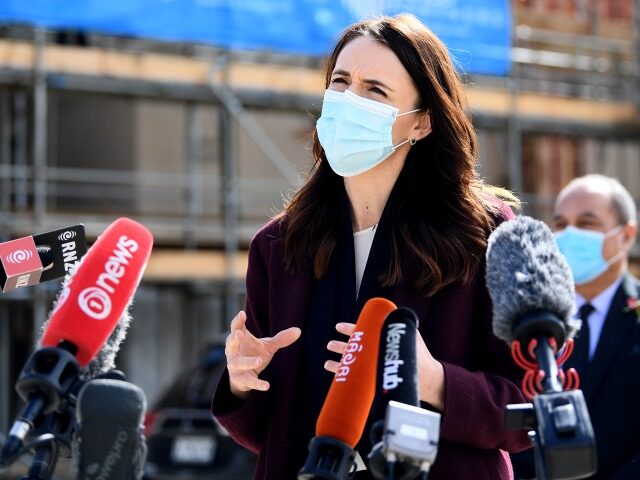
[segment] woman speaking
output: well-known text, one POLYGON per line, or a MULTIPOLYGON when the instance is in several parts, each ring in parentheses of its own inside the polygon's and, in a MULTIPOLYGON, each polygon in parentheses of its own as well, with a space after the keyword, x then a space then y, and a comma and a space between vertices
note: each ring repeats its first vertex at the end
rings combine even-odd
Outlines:
MULTIPOLYGON (((325 77, 326 90, 313 141, 314 171, 282 212, 259 231, 251 242, 246 282, 247 294, 246 310, 234 317, 226 344, 227 366, 213 399, 212 412, 237 442, 259 454, 256 479, 295 479, 306 458, 309 440, 313 437, 316 419, 362 306, 372 297, 383 297, 415 311, 419 317, 418 354, 419 391, 423 407, 442 413, 438 456, 430 471, 429 480, 509 479, 511 470, 507 453, 530 446, 525 432, 506 432, 503 423, 505 405, 526 401, 514 382, 519 374, 506 345, 492 335, 490 301, 484 281, 484 259, 488 236, 499 223, 513 216, 510 208, 495 195, 517 202, 508 192, 485 185, 476 173, 477 139, 467 112, 462 86, 443 43, 413 15, 376 18, 354 24, 343 33, 328 60, 325 77)), ((368 454, 366 433, 357 448, 362 458, 368 454)), ((366 471, 356 478, 372 478, 366 471)))

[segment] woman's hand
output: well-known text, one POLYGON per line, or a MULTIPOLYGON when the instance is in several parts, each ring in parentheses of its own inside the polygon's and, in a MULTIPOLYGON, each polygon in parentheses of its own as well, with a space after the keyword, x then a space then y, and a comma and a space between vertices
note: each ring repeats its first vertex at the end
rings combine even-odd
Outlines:
MULTIPOLYGON (((418 370, 419 392, 420 399, 428 403, 441 412, 444 408, 444 370, 442 364, 433 357, 427 347, 419 331, 416 336, 416 349, 418 370)), ((327 348, 330 351, 342 355, 346 352, 347 343, 333 340, 328 343, 327 348)), ((337 323, 336 330, 340 333, 349 336, 353 333, 356 325, 349 323, 337 323)), ((324 365, 325 369, 335 374, 338 370, 340 363, 332 360, 327 360, 324 365)))
POLYGON ((416 347, 418 371, 419 393, 419 398, 423 401, 427 402, 440 412, 444 411, 444 369, 441 363, 434 358, 428 349, 419 331, 417 331, 416 340, 416 347))
POLYGON ((241 310, 231 322, 231 332, 227 337, 225 345, 225 352, 229 374, 231 393, 240 398, 245 398, 250 390, 266 391, 270 387, 269 382, 259 379, 259 375, 268 365, 277 351, 294 343, 301 336, 301 330, 295 326, 279 332, 274 337, 256 338, 246 327, 246 314, 241 310))

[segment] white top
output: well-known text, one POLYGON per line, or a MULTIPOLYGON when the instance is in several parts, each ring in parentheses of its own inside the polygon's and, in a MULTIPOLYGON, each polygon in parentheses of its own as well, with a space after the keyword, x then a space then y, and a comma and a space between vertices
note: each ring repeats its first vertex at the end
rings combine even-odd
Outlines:
POLYGON ((355 268, 356 280, 356 296, 358 295, 365 268, 373 241, 377 225, 354 233, 355 268))
MULTIPOLYGON (((593 358, 603 326, 613 298, 615 293, 623 280, 622 276, 589 302, 595 309, 589 316, 588 320, 589 326, 589 361, 593 358)), ((586 299, 576 292, 576 296, 574 317, 577 318, 577 312, 583 304, 587 303, 586 299)))

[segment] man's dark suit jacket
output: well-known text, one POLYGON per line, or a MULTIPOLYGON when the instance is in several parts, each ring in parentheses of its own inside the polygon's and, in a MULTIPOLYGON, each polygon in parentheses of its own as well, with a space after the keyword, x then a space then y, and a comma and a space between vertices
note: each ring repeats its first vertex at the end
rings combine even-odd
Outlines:
MULTIPOLYGON (((445 374, 445 407, 442 415, 441 434, 437 458, 429 474, 429 480, 505 480, 511 478, 511 466, 505 451, 517 451, 529 447, 529 441, 524 432, 506 432, 503 425, 504 411, 506 404, 526 402, 519 388, 505 377, 516 378, 521 374, 511 359, 507 345, 492 335, 490 302, 482 268, 474 280, 465 285, 450 286, 427 300, 407 282, 401 282, 394 290, 391 300, 399 306, 412 307, 420 320, 420 332, 433 356, 443 363, 445 374)), ((252 391, 244 402, 230 394, 228 372, 223 375, 213 399, 212 412, 237 442, 258 454, 256 479, 293 480, 300 465, 289 465, 288 458, 297 418, 307 415, 297 409, 305 381, 300 378, 300 362, 304 342, 300 339, 292 345, 279 351, 261 376, 272 383, 269 392, 252 391)), ((283 238, 284 226, 273 220, 257 233, 250 246, 247 279, 247 328, 258 337, 271 336, 286 328, 294 326, 302 328, 306 317, 312 283, 311 273, 290 274, 285 271, 283 238)), ((345 404, 345 415, 350 407, 345 404)))
MULTIPOLYGON (((596 475, 589 477, 589 480, 640 480, 640 317, 638 312, 627 309, 627 300, 640 298, 640 282, 628 273, 612 299, 598 343, 587 372, 579 372, 581 381, 580 387, 584 393, 596 437, 598 468, 596 475)), ((524 478, 530 478, 534 474, 531 459, 523 459, 517 457, 531 455, 528 451, 514 457, 514 463, 517 473, 522 470, 524 478)))

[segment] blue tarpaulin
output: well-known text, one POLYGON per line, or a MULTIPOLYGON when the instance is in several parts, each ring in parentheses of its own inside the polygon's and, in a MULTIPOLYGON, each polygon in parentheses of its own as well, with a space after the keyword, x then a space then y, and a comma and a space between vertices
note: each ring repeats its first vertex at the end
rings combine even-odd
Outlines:
POLYGON ((505 75, 509 69, 509 51, 511 32, 510 0, 365 0, 13 0, 1 0, 0 5, 0 23, 25 23, 51 28, 69 28, 115 35, 122 35, 162 40, 210 44, 235 49, 273 51, 314 56, 327 54, 342 29, 354 21, 373 15, 408 12, 417 16, 439 36, 448 47, 459 68, 470 73, 505 75))

